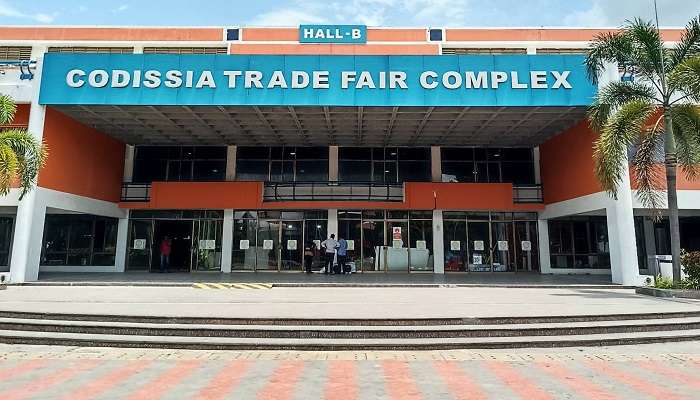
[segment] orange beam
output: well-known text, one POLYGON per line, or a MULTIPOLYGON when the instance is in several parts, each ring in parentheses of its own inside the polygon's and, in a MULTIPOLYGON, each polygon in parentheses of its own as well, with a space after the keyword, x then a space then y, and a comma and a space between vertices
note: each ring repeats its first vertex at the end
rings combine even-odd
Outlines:
POLYGON ((100 27, 96 28, 72 27, 0 27, 0 38, 8 40, 55 40, 110 41, 223 41, 223 28, 106 28, 100 27))

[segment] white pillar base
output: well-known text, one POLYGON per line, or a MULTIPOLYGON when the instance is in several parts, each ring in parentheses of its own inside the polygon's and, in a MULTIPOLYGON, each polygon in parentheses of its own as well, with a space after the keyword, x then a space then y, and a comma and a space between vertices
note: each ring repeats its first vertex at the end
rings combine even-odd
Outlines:
POLYGON ((116 272, 125 272, 127 254, 128 248, 128 230, 129 224, 128 211, 127 216, 119 219, 118 224, 117 238, 115 258, 115 266, 116 272))
POLYGON ((540 269, 541 273, 545 274, 549 274, 553 272, 551 268, 550 245, 549 235, 548 228, 548 221, 545 219, 538 219, 538 240, 540 264, 540 269))
POLYGON ((44 225, 46 210, 45 202, 39 197, 41 197, 36 188, 33 191, 26 195, 24 199, 20 202, 17 211, 10 266, 10 283, 22 283, 38 280, 44 225))
POLYGON ((433 249, 434 271, 435 274, 444 274, 445 272, 444 265, 445 267, 444 256, 444 233, 443 214, 442 210, 433 210, 433 221, 432 225, 433 235, 433 249))
POLYGON ((221 271, 225 273, 230 273, 232 270, 232 261, 233 239, 233 222, 234 209, 226 209, 224 212, 223 226, 222 241, 222 248, 221 271))

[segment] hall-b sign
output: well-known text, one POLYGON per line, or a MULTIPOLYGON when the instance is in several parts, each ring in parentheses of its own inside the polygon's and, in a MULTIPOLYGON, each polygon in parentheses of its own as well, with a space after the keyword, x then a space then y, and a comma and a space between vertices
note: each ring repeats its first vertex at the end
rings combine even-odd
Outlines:
POLYGON ((44 64, 40 96, 41 104, 186 105, 326 105, 349 106, 581 106, 589 104, 597 88, 587 80, 581 55, 552 55, 385 56, 274 56, 252 55, 102 55, 47 54, 44 64))

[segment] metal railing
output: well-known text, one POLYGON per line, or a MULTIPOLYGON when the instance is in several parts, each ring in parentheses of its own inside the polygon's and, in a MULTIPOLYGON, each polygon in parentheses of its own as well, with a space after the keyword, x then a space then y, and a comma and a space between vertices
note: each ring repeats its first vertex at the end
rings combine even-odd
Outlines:
POLYGON ((357 182, 264 182, 264 201, 272 202, 279 201, 372 201, 401 202, 404 198, 403 184, 399 183, 357 182))
POLYGON ((127 183, 122 183, 121 194, 121 202, 145 202, 150 201, 151 195, 151 183, 127 183))
POLYGON ((542 185, 513 185, 513 199, 514 203, 543 203, 543 194, 542 185))

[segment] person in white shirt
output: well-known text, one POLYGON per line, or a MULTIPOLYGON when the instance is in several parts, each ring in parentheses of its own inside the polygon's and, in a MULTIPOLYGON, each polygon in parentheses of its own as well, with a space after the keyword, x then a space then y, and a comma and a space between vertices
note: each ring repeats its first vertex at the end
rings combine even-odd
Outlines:
POLYGON ((325 249, 324 260, 324 274, 332 273, 332 269, 335 256, 335 252, 338 247, 338 243, 335 239, 335 235, 331 233, 330 237, 321 243, 321 247, 325 249))

